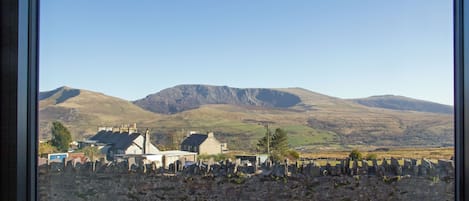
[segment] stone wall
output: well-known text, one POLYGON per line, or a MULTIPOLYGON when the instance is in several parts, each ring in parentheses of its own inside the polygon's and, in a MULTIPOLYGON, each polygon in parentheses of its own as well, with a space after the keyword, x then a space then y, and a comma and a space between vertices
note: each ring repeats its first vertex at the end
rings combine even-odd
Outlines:
POLYGON ((375 161, 370 165, 363 161, 353 161, 346 159, 334 166, 328 164, 324 166, 317 165, 314 160, 292 163, 275 163, 267 162, 263 164, 250 166, 242 161, 201 162, 185 167, 179 161, 172 165, 169 169, 157 168, 152 164, 141 160, 131 159, 116 163, 73 163, 69 160, 66 164, 54 162, 39 166, 39 192, 40 200, 454 200, 454 165, 452 160, 440 160, 436 163, 424 159, 419 162, 412 159, 404 160, 404 165, 400 166, 396 159, 387 160, 380 164, 375 161))
POLYGON ((211 161, 200 161, 189 166, 185 166, 185 160, 177 161, 169 166, 169 168, 164 168, 159 165, 141 158, 130 157, 118 162, 81 162, 81 160, 70 160, 65 163, 59 162, 49 162, 49 164, 40 164, 39 170, 43 172, 60 172, 83 173, 94 173, 111 172, 122 173, 126 172, 145 173, 170 173, 184 175, 217 176, 226 176, 233 175, 239 172, 244 174, 255 175, 259 174, 278 177, 288 177, 295 176, 308 177, 331 176, 356 176, 354 175, 385 177, 388 176, 418 176, 443 179, 454 179, 454 162, 451 160, 440 159, 435 163, 426 159, 421 159, 419 162, 415 159, 403 159, 404 162, 402 166, 397 159, 393 158, 389 160, 385 159, 379 165, 376 160, 368 161, 361 161, 346 159, 342 160, 334 166, 328 163, 323 166, 318 165, 315 160, 298 161, 290 164, 287 160, 282 163, 274 163, 270 161, 260 164, 253 164, 239 159, 234 161, 228 160, 217 162, 211 161))

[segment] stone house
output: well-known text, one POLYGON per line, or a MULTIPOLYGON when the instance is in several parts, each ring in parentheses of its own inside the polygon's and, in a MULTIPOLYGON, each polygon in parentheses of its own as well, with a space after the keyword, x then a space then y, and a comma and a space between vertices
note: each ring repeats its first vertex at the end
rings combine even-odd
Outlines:
POLYGON ((214 136, 213 132, 210 132, 206 134, 191 133, 187 138, 185 138, 181 144, 181 150, 184 151, 195 152, 199 154, 203 154, 212 155, 217 154, 224 153, 227 151, 227 147, 226 143, 220 143, 214 136))
POLYGON ((145 132, 145 134, 135 133, 122 132, 104 131, 100 131, 88 140, 82 142, 81 146, 99 146, 102 153, 106 155, 108 159, 112 160, 115 156, 119 156, 131 154, 152 154, 159 153, 158 148, 150 142, 150 135, 148 131, 145 132))

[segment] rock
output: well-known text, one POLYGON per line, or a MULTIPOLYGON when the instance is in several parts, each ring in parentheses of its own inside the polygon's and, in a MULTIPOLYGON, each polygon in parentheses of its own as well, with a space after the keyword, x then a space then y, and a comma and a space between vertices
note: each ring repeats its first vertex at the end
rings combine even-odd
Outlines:
POLYGON ((454 161, 451 160, 441 159, 439 160, 438 161, 438 174, 442 177, 449 177, 454 178, 454 169, 455 171, 454 161))

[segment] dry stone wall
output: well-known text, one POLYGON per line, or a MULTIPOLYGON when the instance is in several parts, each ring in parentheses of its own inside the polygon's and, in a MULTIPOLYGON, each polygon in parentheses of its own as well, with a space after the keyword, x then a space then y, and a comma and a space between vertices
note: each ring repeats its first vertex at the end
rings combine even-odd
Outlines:
POLYGON ((171 169, 156 168, 157 166, 147 161, 129 158, 129 160, 105 163, 101 162, 74 163, 70 161, 65 163, 53 162, 39 166, 39 192, 40 200, 454 200, 454 162, 450 160, 440 160, 436 163, 425 159, 419 161, 412 159, 405 159, 402 167, 397 159, 384 160, 380 165, 377 161, 372 161, 370 166, 367 161, 353 161, 349 159, 345 159, 334 165, 319 166, 314 160, 291 163, 287 161, 280 163, 248 164, 241 161, 199 162, 189 166, 185 166, 179 161, 169 167, 171 169))

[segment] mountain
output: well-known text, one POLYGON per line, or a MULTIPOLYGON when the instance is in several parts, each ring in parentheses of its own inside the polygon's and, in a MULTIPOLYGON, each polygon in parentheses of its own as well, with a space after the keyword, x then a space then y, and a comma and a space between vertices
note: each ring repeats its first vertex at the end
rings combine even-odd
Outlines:
POLYGON ((79 139, 95 133, 98 126, 111 126, 120 125, 124 123, 142 123, 160 118, 160 116, 151 112, 144 110, 128 101, 114 97, 108 96, 101 93, 67 87, 61 87, 53 90, 39 93, 39 110, 40 138, 50 138, 49 129, 51 122, 56 121, 60 121, 66 125, 70 130, 74 137, 79 139))
MULTIPOLYGON (((354 100, 347 100, 321 94, 300 88, 233 88, 225 86, 199 85, 179 85, 147 96, 142 99, 132 102, 90 91, 65 87, 40 94, 40 114, 41 132, 46 138, 48 125, 53 120, 63 121, 73 132, 76 140, 95 133, 98 125, 117 125, 136 122, 139 128, 151 128, 156 143, 160 145, 178 141, 189 131, 197 131, 201 132, 214 131, 216 136, 220 141, 227 142, 230 149, 256 150, 256 140, 265 135, 267 124, 270 129, 281 128, 287 130, 290 146, 303 151, 322 149, 347 149, 355 147, 370 148, 381 146, 444 146, 453 144, 453 116, 448 113, 406 110, 393 108, 373 107, 361 104, 354 100)), ((428 102, 415 100, 415 108, 419 108, 418 104, 428 102)))
POLYGON ((358 99, 351 99, 355 102, 366 106, 373 107, 390 109, 395 110, 403 110, 414 111, 427 112, 447 114, 453 114, 454 108, 451 106, 426 101, 409 98, 401 96, 387 95, 381 96, 373 96, 368 98, 358 99))
POLYGON ((280 108, 287 108, 295 105, 301 102, 299 97, 293 94, 285 92, 269 89, 250 88, 246 89, 233 88, 225 86, 195 85, 181 85, 166 89, 165 89, 157 93, 149 95, 144 98, 133 102, 137 105, 147 110, 159 113, 168 114, 172 114, 200 107, 201 105, 214 104, 224 104, 250 106, 256 106, 280 108))
MULTIPOLYGON (((141 107, 159 113, 169 113, 170 115, 154 125, 162 125, 159 130, 181 129, 210 130, 219 133, 219 137, 238 147, 246 147, 246 142, 253 148, 257 139, 263 136, 266 130, 261 126, 268 122, 271 128, 282 127, 290 133, 289 139, 291 146, 308 149, 322 147, 377 146, 437 146, 453 144, 453 121, 452 114, 421 111, 401 110, 366 106, 353 100, 346 100, 317 93, 301 88, 288 88, 268 89, 252 88, 244 89, 221 86, 197 85, 179 85, 148 96, 134 102, 141 107), (269 94, 268 98, 264 96, 258 94, 269 94)), ((429 102, 415 100, 417 104, 429 102)))

